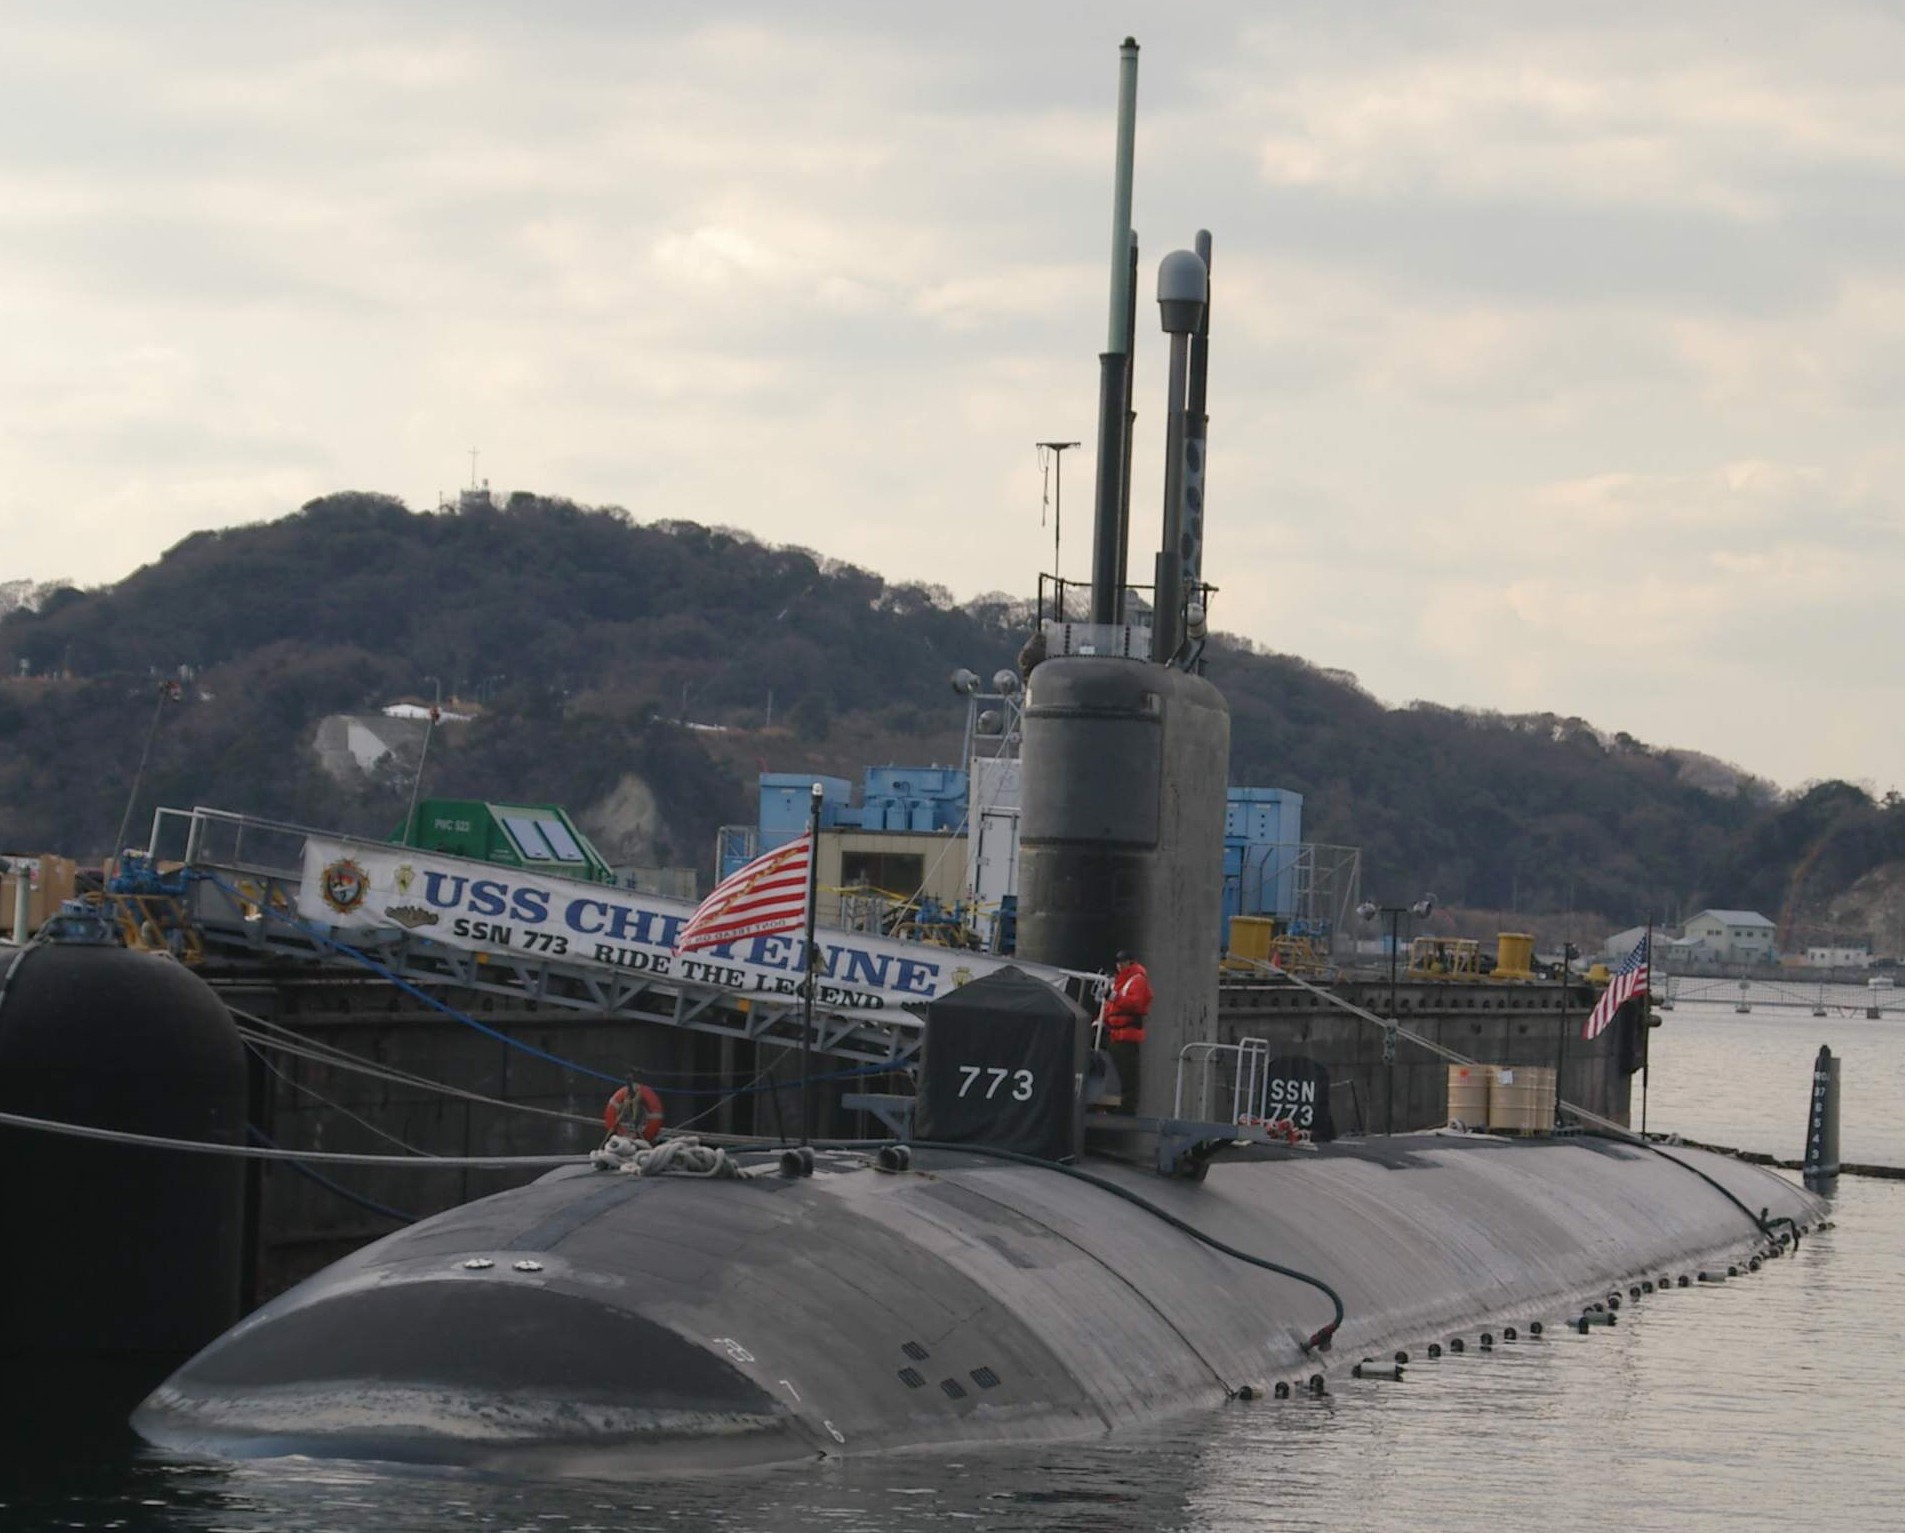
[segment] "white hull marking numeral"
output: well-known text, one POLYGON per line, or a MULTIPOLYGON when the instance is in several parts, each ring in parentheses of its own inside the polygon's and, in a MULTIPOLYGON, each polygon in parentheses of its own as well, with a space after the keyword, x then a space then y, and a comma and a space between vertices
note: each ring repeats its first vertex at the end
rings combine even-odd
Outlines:
POLYGON ((1036 1078, 1033 1071, 1026 1069, 1012 1070, 1005 1067, 984 1067, 967 1065, 959 1067, 962 1080, 958 1093, 959 1098, 965 1098, 982 1076, 991 1076, 990 1083, 983 1093, 986 1100, 993 1100, 1009 1078, 1012 1082, 1011 1099, 1024 1103, 1032 1099, 1036 1078))

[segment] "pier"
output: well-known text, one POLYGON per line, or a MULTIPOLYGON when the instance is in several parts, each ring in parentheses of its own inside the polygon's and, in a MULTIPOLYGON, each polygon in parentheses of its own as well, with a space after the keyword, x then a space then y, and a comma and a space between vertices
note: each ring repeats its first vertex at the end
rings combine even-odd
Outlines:
MULTIPOLYGON (((250 1053, 249 1121, 259 1142, 288 1149, 462 1157, 587 1152, 601 1142, 607 1097, 633 1076, 660 1093, 670 1127, 775 1140, 799 1117, 798 997, 737 990, 677 972, 631 971, 556 952, 457 949, 404 929, 342 931, 299 915, 308 840, 323 833, 202 808, 156 815, 153 891, 109 896, 96 908, 102 936, 168 953, 194 966, 231 1008, 250 1053)), ((1373 972, 1344 974, 1320 985, 1277 973, 1226 974, 1218 993, 1216 1044, 1260 1061, 1309 1060, 1337 1137, 1433 1128, 1448 1120, 1447 1053, 1493 1065, 1560 1067, 1562 1098, 1626 1122, 1630 1089, 1613 1030, 1589 1045, 1577 1035, 1596 992, 1587 984, 1389 977, 1373 972)), ((535 1171, 498 1168, 319 1167, 254 1163, 248 1171, 247 1308, 405 1222, 533 1178, 535 1171)), ((818 1006, 813 1044, 818 1136, 866 1137, 880 1132, 871 1117, 843 1106, 842 1095, 898 1088, 919 1053, 922 1019, 904 1008, 872 1013, 818 1006)))

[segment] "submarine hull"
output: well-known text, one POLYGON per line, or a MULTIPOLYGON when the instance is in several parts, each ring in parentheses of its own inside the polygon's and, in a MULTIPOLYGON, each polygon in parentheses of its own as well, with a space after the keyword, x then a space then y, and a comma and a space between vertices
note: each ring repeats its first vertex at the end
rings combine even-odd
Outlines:
MULTIPOLYGON (((466 1465, 543 1474, 647 1475, 926 1446, 1092 1437, 1220 1402, 1240 1387, 1341 1371, 1366 1351, 1445 1338, 1471 1326, 1559 1322, 1618 1284, 1677 1276, 1768 1244, 1741 1209, 1689 1170, 1643 1148, 1607 1141, 1522 1142, 1424 1134, 1218 1163, 1202 1183, 1168 1182, 1110 1163, 1091 1169, 1220 1240, 1322 1279, 1340 1292, 1347 1314, 1330 1355, 1303 1349, 1331 1312, 1318 1290, 1219 1253, 1133 1203, 1054 1171, 951 1152, 917 1152, 911 1172, 880 1173, 859 1157, 824 1153, 812 1178, 639 1178, 578 1168, 452 1211, 382 1240, 266 1306, 183 1366, 134 1413, 136 1430, 159 1446, 232 1458, 301 1455, 466 1465)), ((1678 1155, 1752 1206, 1811 1227, 1822 1207, 1811 1195, 1763 1169, 1686 1149, 1678 1155)))

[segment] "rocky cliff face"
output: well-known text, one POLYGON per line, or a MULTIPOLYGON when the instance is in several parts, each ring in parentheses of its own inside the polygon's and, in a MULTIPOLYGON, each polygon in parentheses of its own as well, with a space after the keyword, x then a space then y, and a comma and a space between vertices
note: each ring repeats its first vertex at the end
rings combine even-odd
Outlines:
POLYGON ((1825 923, 1831 933, 1846 938, 1867 940, 1874 955, 1895 958, 1905 956, 1905 861, 1891 861, 1871 870, 1827 906, 1825 923))

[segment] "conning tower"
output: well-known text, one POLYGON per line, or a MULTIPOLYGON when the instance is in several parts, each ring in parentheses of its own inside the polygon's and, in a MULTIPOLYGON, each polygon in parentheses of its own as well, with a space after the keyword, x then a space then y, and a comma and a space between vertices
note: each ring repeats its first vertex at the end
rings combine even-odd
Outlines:
POLYGON ((1138 1109, 1151 1116, 1170 1113, 1182 1045, 1215 1037, 1229 725, 1224 698, 1199 672, 1204 618, 1201 566, 1210 236, 1200 231, 1196 250, 1173 251, 1159 266, 1158 298, 1170 349, 1163 527, 1148 629, 1126 607, 1136 244, 1130 221, 1138 48, 1129 38, 1121 51, 1108 344, 1102 355, 1090 623, 1043 619, 1044 660, 1031 671, 1023 720, 1018 952, 1035 962, 1108 972, 1118 951, 1131 950, 1146 964, 1156 994, 1142 1056, 1138 1109))

